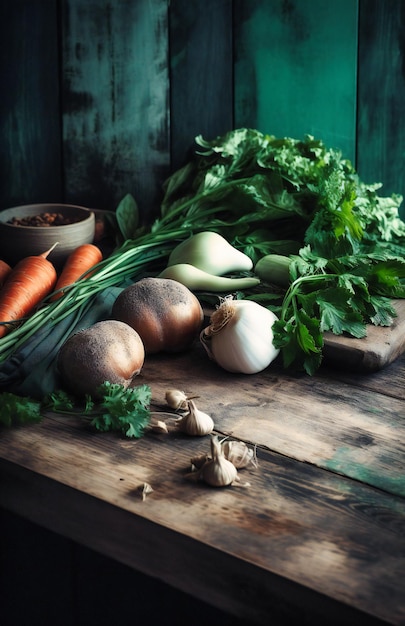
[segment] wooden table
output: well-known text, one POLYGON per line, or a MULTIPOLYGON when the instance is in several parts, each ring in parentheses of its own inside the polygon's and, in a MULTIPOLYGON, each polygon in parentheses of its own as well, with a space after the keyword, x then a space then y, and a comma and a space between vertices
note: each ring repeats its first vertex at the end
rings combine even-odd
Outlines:
POLYGON ((165 410, 165 390, 178 387, 189 395, 198 395, 197 406, 214 417, 216 432, 257 445, 258 466, 239 471, 241 482, 251 485, 216 489, 187 478, 191 456, 209 451, 209 437, 192 438, 178 432, 171 417, 163 416, 169 428, 168 434, 148 432, 141 440, 127 440, 116 435, 91 433, 79 419, 50 416, 38 425, 0 432, 0 506, 186 592, 253 624, 405 624, 405 454, 404 355, 380 372, 364 375, 323 368, 314 376, 286 374, 277 363, 256 376, 228 374, 209 361, 200 346, 196 346, 186 354, 148 357, 137 382, 151 385, 154 409, 165 410), (145 482, 154 490, 142 497, 145 482))

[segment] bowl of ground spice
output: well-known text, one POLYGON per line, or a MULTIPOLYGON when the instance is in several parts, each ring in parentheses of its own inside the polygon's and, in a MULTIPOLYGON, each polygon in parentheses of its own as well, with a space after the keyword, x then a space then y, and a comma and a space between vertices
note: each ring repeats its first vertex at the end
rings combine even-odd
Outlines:
POLYGON ((42 254, 56 244, 48 258, 56 267, 60 267, 72 251, 81 244, 93 242, 95 234, 95 213, 90 209, 76 205, 44 203, 18 206, 0 211, 0 259, 13 266, 20 260, 26 256, 42 254))

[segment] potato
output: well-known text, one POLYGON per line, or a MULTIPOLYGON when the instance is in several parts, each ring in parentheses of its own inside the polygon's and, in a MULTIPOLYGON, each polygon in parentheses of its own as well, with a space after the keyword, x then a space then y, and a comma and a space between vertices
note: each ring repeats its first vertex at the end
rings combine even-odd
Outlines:
POLYGON ((140 373, 144 362, 145 354, 143 343, 138 333, 124 322, 113 320, 99 321, 93 325, 70 336, 60 349, 57 362, 63 385, 72 393, 77 396, 83 396, 87 394, 97 398, 97 388, 106 381, 120 384, 127 388, 131 383, 134 377, 140 373))
POLYGON ((113 305, 111 316, 116 319, 126 323, 138 332, 143 342, 146 354, 152 354, 160 352, 179 352, 189 348, 198 336, 201 329, 204 317, 203 310, 198 299, 187 287, 175 280, 156 277, 148 277, 139 280, 126 288, 119 294, 113 305))

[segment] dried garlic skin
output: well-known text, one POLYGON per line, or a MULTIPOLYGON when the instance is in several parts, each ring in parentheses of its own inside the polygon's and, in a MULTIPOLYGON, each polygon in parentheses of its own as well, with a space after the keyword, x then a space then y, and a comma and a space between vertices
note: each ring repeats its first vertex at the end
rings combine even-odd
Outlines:
POLYGON ((195 467, 197 469, 201 469, 204 465, 206 462, 211 460, 210 456, 206 454, 201 454, 190 459, 191 465, 195 467))
POLYGON ((244 468, 250 465, 256 466, 255 458, 255 454, 253 450, 248 447, 246 443, 241 441, 232 440, 222 442, 221 445, 225 458, 233 463, 234 466, 238 469, 244 468))

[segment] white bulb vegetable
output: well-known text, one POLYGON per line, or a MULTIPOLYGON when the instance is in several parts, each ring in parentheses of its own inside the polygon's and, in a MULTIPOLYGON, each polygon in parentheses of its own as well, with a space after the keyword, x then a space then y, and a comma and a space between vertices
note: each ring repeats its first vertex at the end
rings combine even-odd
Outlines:
POLYGON ((273 312, 255 302, 246 300, 235 300, 227 296, 211 316, 210 325, 201 332, 200 339, 210 358, 217 362, 222 368, 230 372, 250 374, 257 373, 265 369, 279 355, 279 350, 274 347, 272 325, 278 318, 273 312))

